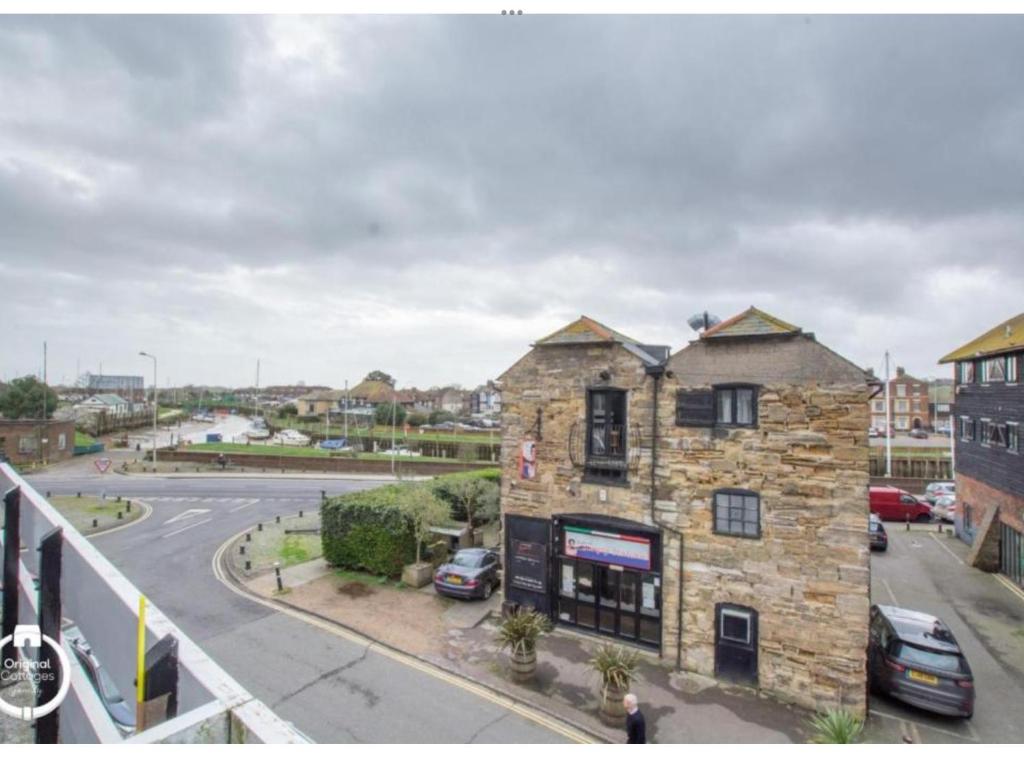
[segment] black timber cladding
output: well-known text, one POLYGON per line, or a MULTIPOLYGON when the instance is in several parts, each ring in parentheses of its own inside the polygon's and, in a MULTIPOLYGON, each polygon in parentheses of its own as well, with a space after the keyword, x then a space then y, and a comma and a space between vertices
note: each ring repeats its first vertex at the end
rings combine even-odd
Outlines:
POLYGON ((957 472, 978 480, 996 489, 1024 498, 1024 454, 1010 452, 1004 447, 982 445, 979 423, 982 418, 991 419, 993 423, 1015 422, 1024 425, 1024 383, 1012 384, 994 382, 990 384, 971 383, 957 385, 954 407, 954 414, 958 425, 960 416, 969 416, 975 421, 975 439, 969 442, 961 441, 958 436, 955 444, 957 472))

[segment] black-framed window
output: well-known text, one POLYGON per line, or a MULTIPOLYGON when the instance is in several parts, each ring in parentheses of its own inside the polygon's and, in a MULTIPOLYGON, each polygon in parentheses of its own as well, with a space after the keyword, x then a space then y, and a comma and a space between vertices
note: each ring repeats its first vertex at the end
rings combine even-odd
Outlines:
POLYGON ((715 386, 715 421, 717 426, 728 426, 751 427, 757 425, 757 387, 748 385, 715 386))
POLYGON ((761 535, 760 512, 760 496, 755 492, 739 489, 723 489, 714 492, 713 500, 714 533, 758 539, 761 535))
POLYGON ((974 420, 968 416, 961 416, 959 419, 959 426, 960 438, 962 441, 969 442, 974 440, 974 420))
POLYGON ((605 388, 587 390, 586 476, 590 479, 616 482, 625 480, 627 451, 626 440, 626 390, 605 388))

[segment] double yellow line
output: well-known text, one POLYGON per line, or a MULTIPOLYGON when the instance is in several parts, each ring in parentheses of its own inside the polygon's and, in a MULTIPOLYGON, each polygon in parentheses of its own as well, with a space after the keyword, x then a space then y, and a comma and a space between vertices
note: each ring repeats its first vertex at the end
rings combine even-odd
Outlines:
POLYGON ((234 539, 228 539, 214 554, 212 564, 214 575, 222 584, 237 595, 333 634, 378 654, 477 696, 547 729, 573 742, 587 744, 600 743, 584 732, 558 721, 519 702, 496 693, 488 688, 437 668, 403 652, 379 644, 335 624, 317 618, 279 603, 259 597, 240 587, 224 572, 221 563, 224 554, 234 539))

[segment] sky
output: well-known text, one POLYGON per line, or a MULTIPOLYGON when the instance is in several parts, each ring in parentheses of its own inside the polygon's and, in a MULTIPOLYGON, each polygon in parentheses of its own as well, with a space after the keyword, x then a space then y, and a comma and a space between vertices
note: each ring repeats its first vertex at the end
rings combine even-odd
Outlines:
POLYGON ((885 349, 910 373, 924 377, 950 375, 939 357, 1024 309, 1024 17, 487 16, 0 17, 0 379, 41 372, 47 341, 49 382, 71 384, 80 371, 153 376, 148 353, 158 356, 158 384, 253 385, 259 358, 262 385, 304 382, 339 387, 379 368, 392 374, 400 387, 482 383, 508 368, 539 338, 584 314, 645 342, 681 348, 695 336, 686 319, 706 309, 724 319, 753 305, 795 324, 856 363, 879 370, 885 349))

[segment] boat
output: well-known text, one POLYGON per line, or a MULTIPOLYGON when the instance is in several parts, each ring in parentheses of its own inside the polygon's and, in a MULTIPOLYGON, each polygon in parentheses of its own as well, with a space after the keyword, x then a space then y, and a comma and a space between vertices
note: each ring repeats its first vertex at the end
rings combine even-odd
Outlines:
POLYGON ((286 429, 278 432, 274 437, 273 443, 288 446, 307 446, 310 442, 310 438, 298 430, 290 429, 286 429))

